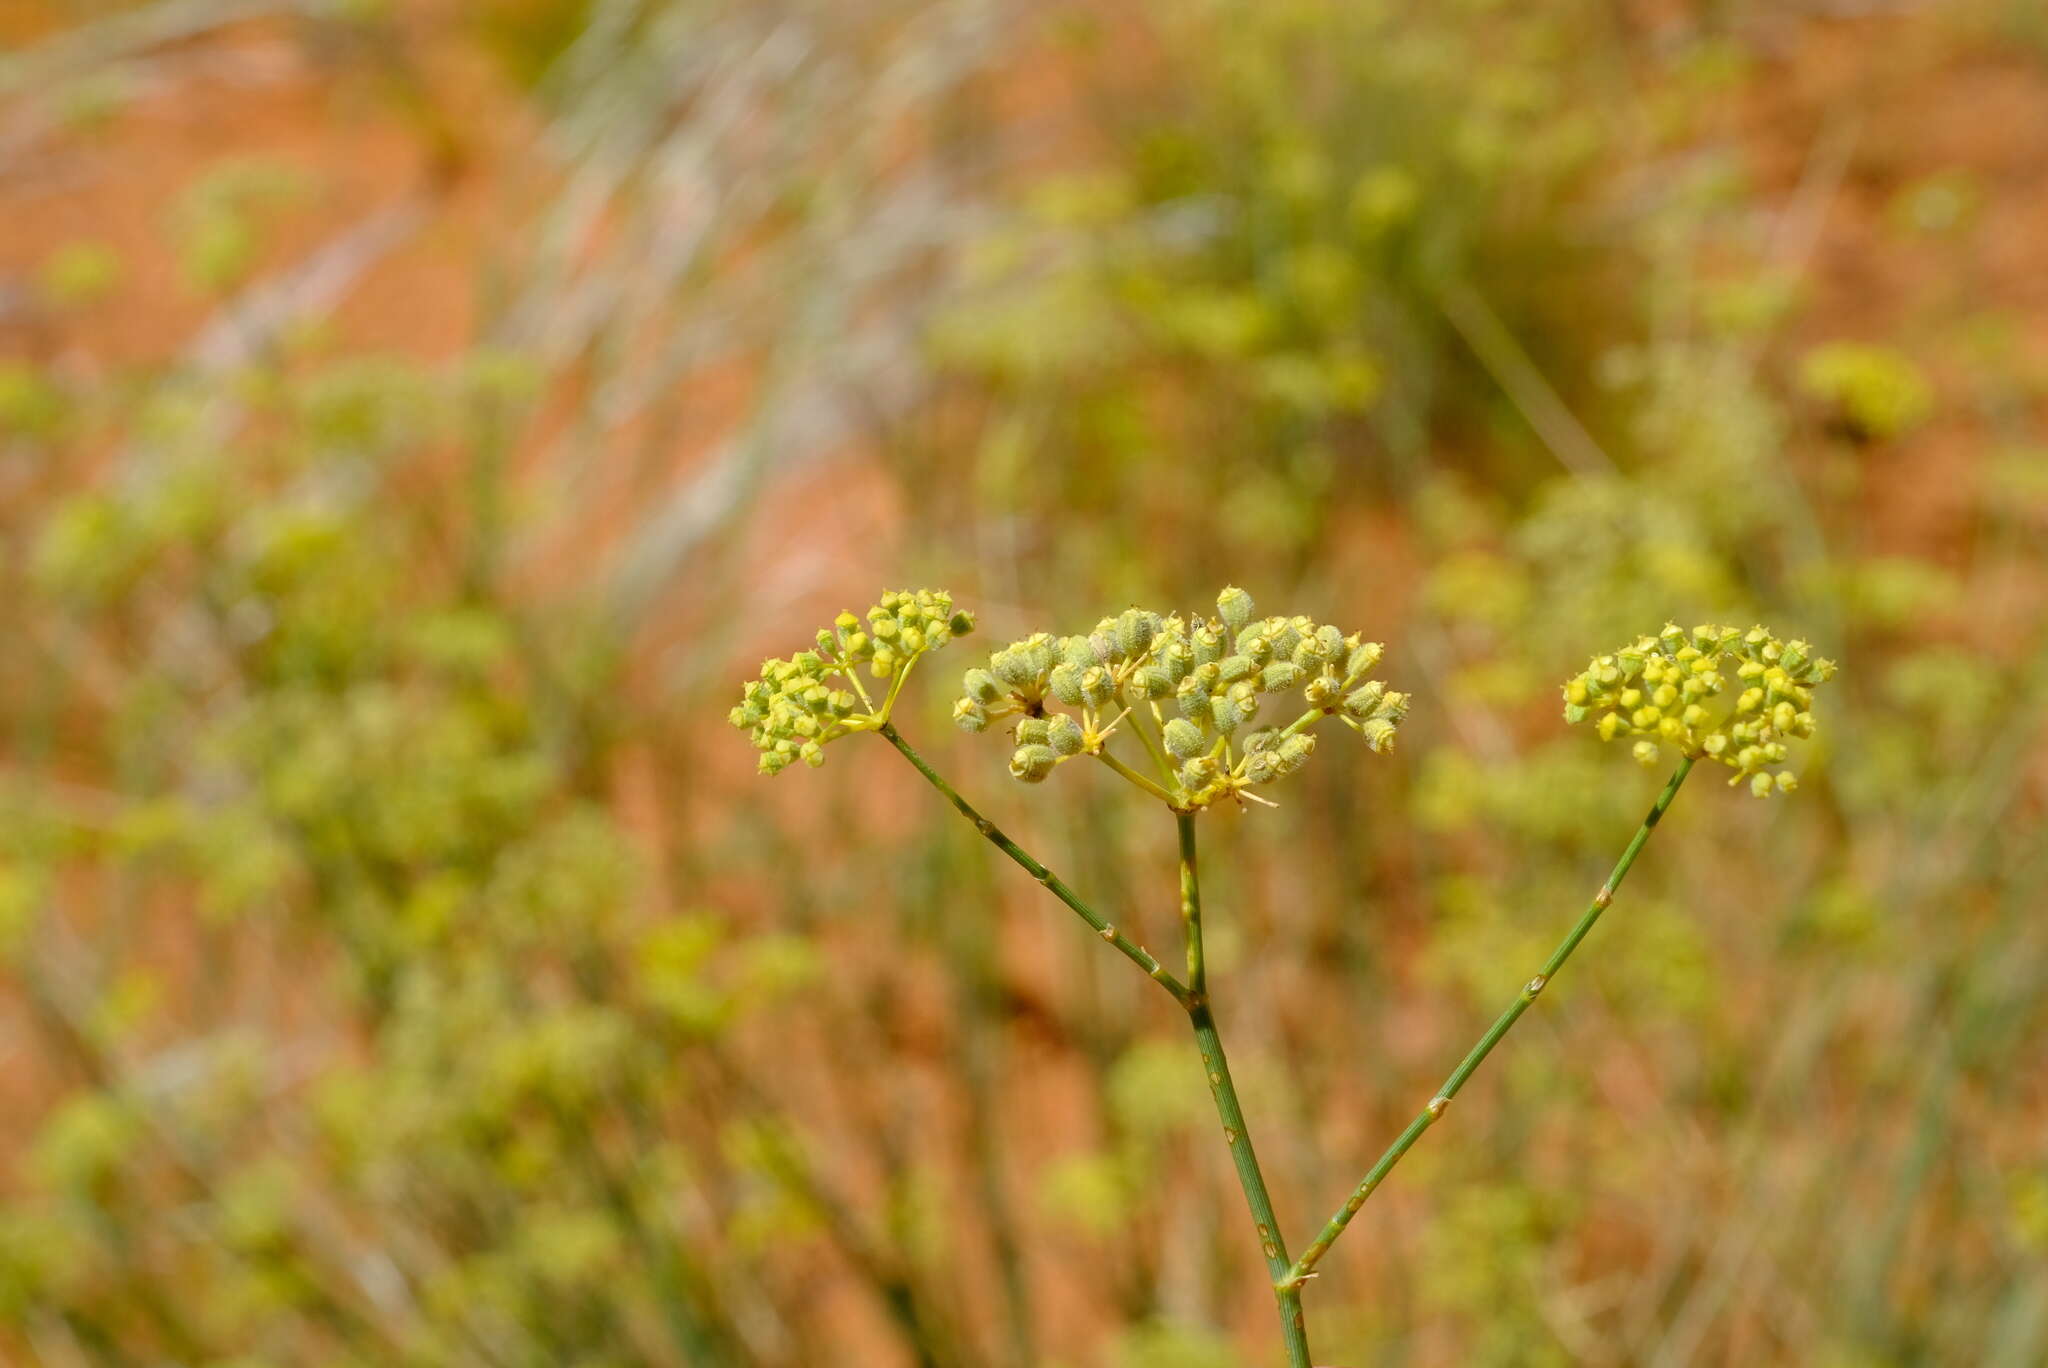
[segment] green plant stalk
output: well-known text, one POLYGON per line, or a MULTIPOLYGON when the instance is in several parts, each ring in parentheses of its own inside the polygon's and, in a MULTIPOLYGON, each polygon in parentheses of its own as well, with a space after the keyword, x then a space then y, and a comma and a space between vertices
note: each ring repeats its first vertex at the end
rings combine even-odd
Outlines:
POLYGON ((1191 991, 1164 967, 1147 949, 1123 935, 1115 926, 1084 902, 1071 888, 1018 845, 967 802, 900 735, 891 723, 885 722, 876 728, 981 834, 1075 912, 1101 937, 1158 983, 1184 1008, 1190 1007, 1191 991))
POLYGON ((1203 942, 1194 813, 1176 813, 1179 840, 1182 913, 1186 942, 1190 992, 1186 1007, 1231 1157, 1255 1225, 1269 1273, 1275 1285, 1290 1368, 1312 1368, 1298 1282, 1282 1285, 1292 1272, 1281 1229, 1259 1165, 1209 1003, 1203 942))
POLYGON ((1458 1092, 1582 942, 1607 907, 1698 758, 1687 755, 1675 770, 1589 907, 1534 977, 1524 984, 1518 994, 1455 1069, 1429 1103, 1390 1146, 1296 1262, 1276 1279, 1276 1286, 1297 1291, 1361 1207, 1422 1134, 1435 1123, 1458 1092))

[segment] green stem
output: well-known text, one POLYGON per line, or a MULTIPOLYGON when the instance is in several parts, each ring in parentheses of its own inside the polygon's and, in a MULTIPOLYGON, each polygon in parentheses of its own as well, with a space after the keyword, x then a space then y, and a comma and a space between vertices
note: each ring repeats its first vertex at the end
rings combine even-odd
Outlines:
POLYGON ((1253 1146, 1208 999, 1202 933, 1194 814, 1177 812, 1182 907, 1191 991, 1186 1004, 1207 1078, 1236 1171, 1259 1237, 1262 1252, 1278 1298, 1289 1368, 1312 1368, 1298 1283, 1282 1285, 1292 1272, 1279 1224, 1253 1146))
POLYGON ((967 802, 900 736, 891 723, 883 722, 877 729, 988 841, 994 844, 1075 912, 1102 938, 1146 973, 1186 1009, 1192 999, 1188 989, 1158 962, 1148 950, 1124 936, 1118 929, 1080 899, 1072 889, 1008 837, 967 802))
POLYGON ((1180 800, 1157 783, 1131 768, 1111 753, 1104 744, 1092 753, 1115 772, 1147 793, 1162 800, 1171 807, 1177 807, 1180 800))
POLYGON ((1385 1152, 1299 1260, 1276 1281, 1280 1287, 1298 1289, 1380 1183, 1427 1129, 1439 1119, 1450 1101, 1570 957, 1608 907, 1626 875, 1695 763, 1696 757, 1687 756, 1675 770, 1589 907, 1540 969, 1458 1065, 1433 1098, 1385 1152))

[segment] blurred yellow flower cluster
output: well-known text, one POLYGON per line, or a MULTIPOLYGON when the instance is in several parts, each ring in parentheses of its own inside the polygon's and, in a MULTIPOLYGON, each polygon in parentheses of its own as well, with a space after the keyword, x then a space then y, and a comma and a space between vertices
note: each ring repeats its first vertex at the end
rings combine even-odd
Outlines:
POLYGON ((1814 735, 1813 690, 1835 674, 1835 662, 1814 655, 1805 640, 1782 641, 1760 625, 1748 631, 1705 624, 1689 632, 1668 623, 1661 632, 1594 660, 1563 686, 1567 722, 1592 721, 1603 741, 1635 736, 1634 755, 1642 764, 1654 764, 1661 746, 1668 743, 1690 758, 1711 758, 1735 770, 1731 784, 1747 778, 1756 797, 1796 789, 1796 776, 1788 770, 1769 771, 1787 759, 1787 741, 1814 735))
POLYGON ((815 650, 800 652, 788 660, 773 658, 763 662, 760 677, 745 685, 742 702, 727 715, 734 726, 746 730, 760 755, 759 772, 772 776, 799 759, 814 768, 823 763, 823 746, 839 737, 881 726, 910 667, 922 656, 973 630, 973 616, 955 609, 946 590, 887 591, 864 619, 844 610, 831 628, 818 630, 815 650), (894 681, 880 706, 875 705, 857 672, 863 664, 875 678, 894 681))

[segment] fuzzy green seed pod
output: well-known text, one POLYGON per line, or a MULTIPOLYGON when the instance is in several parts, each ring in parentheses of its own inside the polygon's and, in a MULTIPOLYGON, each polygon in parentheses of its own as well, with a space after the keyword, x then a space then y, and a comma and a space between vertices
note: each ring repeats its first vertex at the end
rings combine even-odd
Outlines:
POLYGON ((1185 718, 1201 723, 1206 723, 1208 719, 1209 695, 1196 676, 1192 676, 1180 685, 1176 692, 1176 703, 1185 718))
POLYGON ((1083 701, 1082 679, 1083 669, 1070 662, 1064 662, 1052 668, 1047 677, 1048 692, 1060 701, 1071 706, 1079 706, 1083 701))
POLYGON ((1049 719, 1044 717, 1025 717, 1018 722, 1015 729, 1015 736, 1019 745, 1037 745, 1046 744, 1049 739, 1049 719))
POLYGON ((1238 739, 1239 749, 1246 754, 1253 754, 1277 747, 1282 738, 1281 728, 1269 726, 1251 732, 1238 739))
POLYGON ((947 631, 952 638, 970 635, 975 628, 976 620, 973 614, 965 610, 957 610, 947 620, 947 631))
POLYGON ((979 733, 987 727, 989 718, 986 708, 982 704, 971 698, 961 698, 955 703, 952 715, 955 724, 962 729, 971 733, 979 733))
POLYGON ((1188 719, 1176 717, 1167 721, 1163 730, 1165 748, 1178 759, 1186 760, 1204 751, 1208 744, 1200 728, 1188 719))
POLYGON ((1028 783, 1040 783, 1047 777, 1058 762, 1058 757, 1050 746, 1042 744, 1031 744, 1018 747, 1014 752, 1009 763, 1010 773, 1019 780, 1028 783))
POLYGON ((1363 719, 1373 715, 1386 696, 1386 686, 1378 681, 1372 681, 1350 693, 1344 698, 1343 709, 1347 715, 1357 719, 1363 719))
POLYGON ((1002 690, 994 676, 986 669, 974 668, 967 671, 963 677, 963 689, 967 696, 985 705, 996 703, 1002 695, 1002 690))
POLYGON ((1223 636, 1212 624, 1203 623, 1191 633, 1194 665, 1198 668, 1221 659, 1224 653, 1225 643, 1223 636))
POLYGON ((1292 689, 1300 682, 1303 672, 1300 667, 1288 661, 1277 661, 1266 666, 1259 674, 1259 689, 1268 692, 1278 692, 1292 689))
POLYGON ((1284 773, 1291 773, 1303 766, 1314 752, 1316 741, 1315 736, 1303 733, 1283 740, 1274 752, 1284 773))
POLYGON ((1254 603, 1248 592, 1236 586, 1228 586, 1220 592, 1216 601, 1218 612, 1223 621, 1233 632, 1241 631, 1251 619, 1254 609, 1254 603))
POLYGON ((1347 657, 1344 674, 1347 681, 1355 681, 1367 673, 1379 663, 1384 649, 1380 642, 1361 642, 1352 649, 1347 657))
POLYGON ((1384 753, 1392 749, 1396 736, 1396 724, 1389 718, 1373 716, 1358 724, 1359 730, 1369 749, 1376 753, 1384 753))
POLYGON ((1083 728, 1072 716, 1060 714, 1048 719, 1047 740, 1054 751, 1061 756, 1075 755, 1082 750, 1084 742, 1083 728))
POLYGON ((1244 777, 1250 784, 1259 785, 1271 782, 1281 776, 1282 771, 1278 757, 1273 751, 1263 751, 1245 757, 1244 777))
POLYGON ((995 678, 1007 689, 1021 692, 1032 688, 1036 684, 1037 675, 1027 654, 1020 646, 1014 645, 996 652, 990 659, 989 667, 995 678))
POLYGON ((1109 670, 1097 665, 1088 669, 1082 674, 1081 685, 1083 698, 1087 704, 1098 708, 1106 706, 1114 697, 1115 689, 1114 680, 1109 670))
POLYGON ((1193 757, 1181 767, 1178 777, 1183 786, 1192 791, 1198 791, 1206 787, 1217 778, 1219 771, 1216 762, 1208 755, 1193 757))
POLYGON ((1138 674, 1135 680, 1136 689, 1148 699, 1155 701, 1165 699, 1174 693, 1175 681, 1169 672, 1160 666, 1148 666, 1138 674))
POLYGON ((1211 698, 1210 703, 1210 714, 1212 723, 1218 731, 1226 735, 1233 733, 1244 720, 1243 713, 1237 701, 1229 695, 1211 698))
POLYGON ((1101 663, 1094 647, 1087 636, 1078 635, 1061 638, 1058 647, 1062 661, 1080 670, 1101 663))
POLYGON ((1115 634, 1117 648, 1127 657, 1133 658, 1143 654, 1160 631, 1161 621, 1158 615, 1134 608, 1127 611, 1118 618, 1115 634))

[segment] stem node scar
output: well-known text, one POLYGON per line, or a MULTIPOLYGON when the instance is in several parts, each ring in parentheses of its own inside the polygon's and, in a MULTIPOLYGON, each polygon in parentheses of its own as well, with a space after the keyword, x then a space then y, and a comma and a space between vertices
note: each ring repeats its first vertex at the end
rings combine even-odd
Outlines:
POLYGON ((1603 885, 1596 894, 1594 900, 1595 906, 1603 910, 1612 904, 1614 893, 1611 887, 1603 885))
POLYGON ((1114 943, 1118 935, 1117 928, 1113 925, 1105 925, 1098 933, 1103 941, 1114 943))
POLYGON ((1442 1095, 1437 1095, 1427 1105, 1427 1112, 1432 1120, 1439 1118, 1448 1107, 1450 1099, 1442 1095))
POLYGON ((1530 979, 1523 989, 1524 998, 1532 999, 1545 988, 1548 982, 1547 975, 1540 973, 1530 979))

